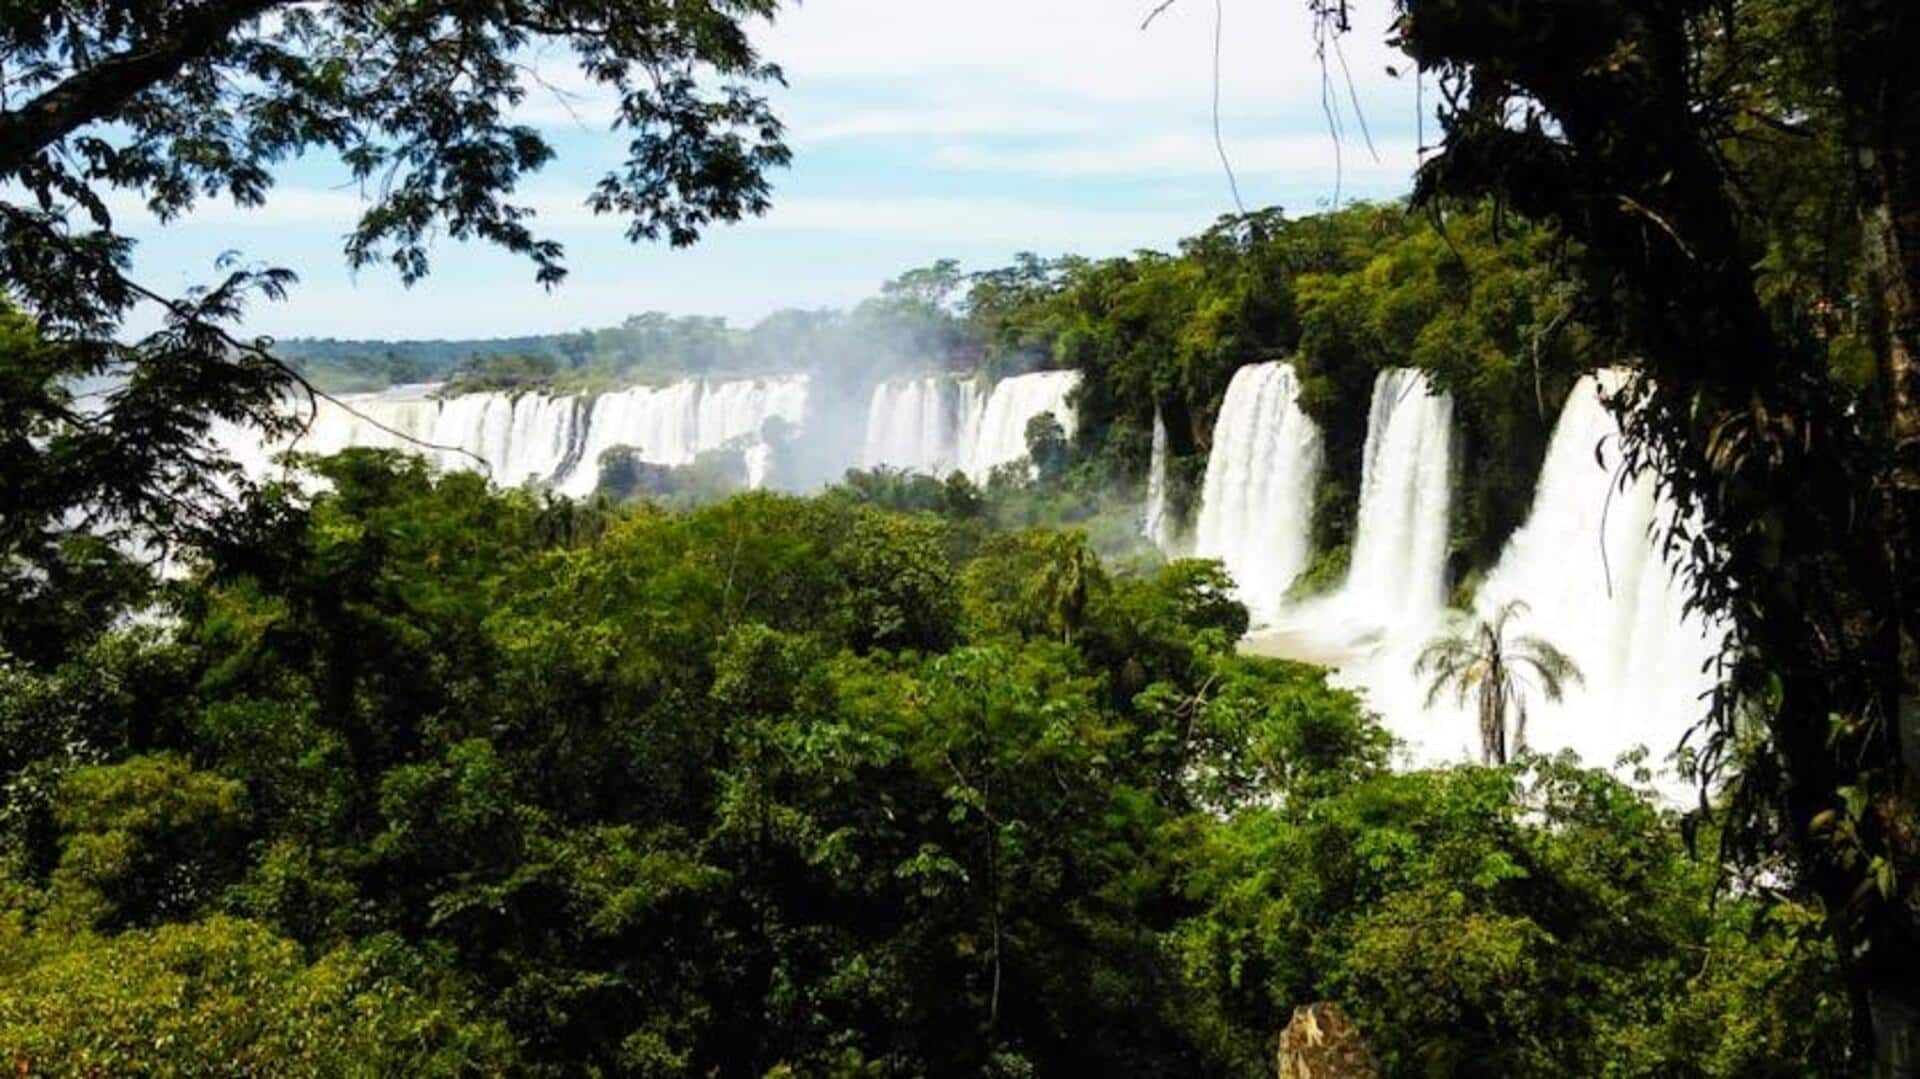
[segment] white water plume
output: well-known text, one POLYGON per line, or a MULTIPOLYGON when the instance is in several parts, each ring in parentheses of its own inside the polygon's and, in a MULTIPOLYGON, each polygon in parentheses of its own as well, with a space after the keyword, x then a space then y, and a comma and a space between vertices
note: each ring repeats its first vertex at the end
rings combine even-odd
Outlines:
MULTIPOLYGON (((1703 670, 1724 639, 1724 630, 1684 611, 1684 582, 1658 549, 1671 510, 1647 476, 1624 482, 1620 469, 1619 427, 1601 399, 1625 374, 1612 371, 1580 380, 1570 396, 1548 447, 1530 514, 1476 593, 1471 619, 1489 619, 1510 599, 1527 604, 1509 634, 1538 637, 1566 653, 1581 669, 1583 681, 1566 685, 1562 702, 1547 702, 1536 685, 1527 689, 1528 744, 1539 751, 1575 750, 1587 764, 1605 766, 1633 747, 1646 746, 1657 767, 1704 711, 1713 676, 1703 670)), ((1360 690, 1421 763, 1478 758, 1478 737, 1471 699, 1461 708, 1449 692, 1427 706, 1428 679, 1413 672, 1418 655, 1435 634, 1463 628, 1470 617, 1441 609, 1436 601, 1444 536, 1443 470, 1435 468, 1389 485, 1419 492, 1413 500, 1363 506, 1350 586, 1363 591, 1291 611, 1284 631, 1251 644, 1257 650, 1322 661, 1338 669, 1334 681, 1360 690), (1406 592, 1374 591, 1359 574, 1378 572, 1405 582, 1406 592), (1367 612, 1381 627, 1370 635, 1352 635, 1356 610, 1367 612), (1385 549, 1361 551, 1379 540, 1385 549)), ((1390 459, 1422 439, 1395 435, 1407 398, 1384 418, 1377 399, 1369 435, 1370 493, 1394 471, 1390 459)), ((1671 771, 1664 771, 1659 786, 1676 799, 1684 789, 1671 771)), ((1411 427, 1426 428, 1438 419, 1429 415, 1411 427)))
MULTIPOLYGON (((442 469, 481 469, 503 487, 534 481, 575 496, 590 495, 598 483, 600 454, 617 446, 633 447, 644 461, 667 466, 688 465, 701 453, 736 445, 746 454, 750 485, 764 484, 773 463, 760 435, 766 423, 776 417, 798 425, 805 411, 808 383, 805 375, 755 379, 685 380, 655 387, 638 387, 593 397, 538 394, 479 393, 437 397, 434 385, 402 386, 378 393, 342 396, 340 405, 321 399, 311 427, 292 447, 321 455, 352 447, 389 448, 421 453, 442 469)), ((251 431, 222 430, 221 442, 256 475, 268 467, 268 457, 285 446, 264 446, 251 431)))
POLYGON ((1298 407, 1299 381, 1292 365, 1271 362, 1244 366, 1235 372, 1215 425, 1203 491, 1195 543, 1198 556, 1220 559, 1235 579, 1239 595, 1257 625, 1270 625, 1279 614, 1287 589, 1309 560, 1312 497, 1323 455, 1321 431, 1298 407))
POLYGON ((1349 610, 1385 622, 1428 618, 1443 606, 1450 506, 1453 402, 1449 394, 1435 393, 1425 373, 1408 367, 1382 370, 1376 378, 1364 451, 1361 493, 1349 568, 1339 599, 1349 610))
POLYGON ((1141 533, 1162 552, 1170 552, 1173 548, 1175 527, 1171 517, 1169 502, 1169 460, 1168 433, 1161 410, 1155 406, 1145 510, 1141 533))
POLYGON ((1079 384, 1080 374, 1072 371, 1044 371, 1006 378, 986 390, 978 377, 935 374, 902 377, 877 383, 870 394, 860 462, 866 468, 884 467, 939 476, 959 469, 977 483, 985 483, 995 468, 1027 458, 1026 427, 1031 420, 1042 413, 1051 413, 1071 438, 1078 418, 1068 398, 1079 384))
POLYGON ((1672 750, 1687 727, 1702 717, 1714 676, 1701 670, 1721 646, 1726 630, 1685 611, 1685 584, 1659 548, 1673 512, 1650 476, 1622 480, 1619 427, 1601 397, 1617 387, 1625 372, 1611 371, 1583 379, 1573 390, 1550 444, 1532 512, 1478 592, 1475 612, 1486 618, 1507 600, 1520 599, 1532 609, 1521 630, 1544 638, 1568 654, 1582 669, 1587 686, 1570 690, 1564 705, 1538 705, 1531 725, 1531 739, 1542 748, 1572 747, 1591 763, 1604 764, 1631 746, 1644 743, 1658 759, 1672 750))
POLYGON ((1043 413, 1051 413, 1070 438, 1076 430, 1077 416, 1068 398, 1081 382, 1078 371, 1040 371, 1003 379, 994 385, 976 424, 962 421, 963 470, 977 483, 985 483, 995 468, 1028 457, 1026 431, 1029 421, 1043 413))
POLYGON ((892 379, 876 384, 870 397, 861 463, 866 468, 886 467, 941 477, 961 467, 969 424, 977 427, 981 396, 977 379, 936 374, 892 379))

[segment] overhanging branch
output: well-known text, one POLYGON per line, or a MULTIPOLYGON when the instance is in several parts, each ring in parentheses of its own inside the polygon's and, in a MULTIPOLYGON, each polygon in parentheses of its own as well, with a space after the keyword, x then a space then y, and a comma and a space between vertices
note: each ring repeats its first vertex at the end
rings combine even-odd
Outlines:
POLYGON ((106 119, 131 98, 219 47, 235 28, 279 5, 285 0, 218 0, 189 10, 172 27, 130 49, 83 68, 15 110, 0 113, 0 177, 14 177, 47 146, 86 125, 106 119))

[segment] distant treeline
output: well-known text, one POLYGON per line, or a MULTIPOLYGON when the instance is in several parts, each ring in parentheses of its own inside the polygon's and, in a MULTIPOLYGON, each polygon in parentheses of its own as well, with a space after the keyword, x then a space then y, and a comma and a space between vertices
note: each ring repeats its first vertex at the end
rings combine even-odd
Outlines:
POLYGON ((489 339, 396 341, 295 338, 279 342, 275 350, 324 388, 336 391, 374 390, 408 382, 451 381, 466 389, 497 389, 539 384, 580 391, 707 374, 832 370, 853 375, 901 366, 971 365, 979 360, 949 303, 964 279, 956 263, 944 262, 928 270, 912 271, 882 286, 880 294, 848 310, 781 310, 746 328, 731 327, 723 318, 649 312, 631 316, 616 326, 562 333, 489 339))
POLYGON ((616 326, 560 333, 486 339, 393 341, 377 340, 295 339, 279 342, 277 352, 314 373, 356 381, 371 389, 405 382, 434 381, 465 375, 489 375, 504 381, 549 380, 571 371, 587 371, 639 381, 651 376, 735 370, 748 367, 791 367, 794 357, 790 346, 814 338, 832 314, 794 311, 777 314, 750 330, 731 329, 723 319, 698 316, 674 316, 656 312, 634 315, 616 326))

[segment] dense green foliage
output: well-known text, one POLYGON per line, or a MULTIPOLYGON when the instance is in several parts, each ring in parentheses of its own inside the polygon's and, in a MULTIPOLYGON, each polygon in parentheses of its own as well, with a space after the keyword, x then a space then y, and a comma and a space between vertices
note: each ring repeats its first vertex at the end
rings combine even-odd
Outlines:
POLYGON ((164 622, 104 630, 59 660, 0 659, 0 1057, 48 1070, 624 1074, 1265 1074, 1268 1042, 1292 1005, 1332 995, 1348 1003, 1395 1074, 1505 1074, 1746 1075, 1816 1068, 1835 1051, 1836 1013, 1823 944, 1735 899, 1708 906, 1712 867, 1686 855, 1670 817, 1622 782, 1557 760, 1396 775, 1381 728, 1313 668, 1233 654, 1247 619, 1216 566, 1185 560, 1138 572, 1109 571, 1076 532, 996 529, 974 493, 926 480, 927 512, 883 510, 878 489, 853 485, 811 500, 753 494, 681 514, 636 505, 617 513, 444 475, 386 453, 356 451, 319 463, 325 494, 270 490, 243 508, 191 578, 170 586, 164 622))
MULTIPOLYGON (((277 163, 317 149, 379 184, 344 253, 418 279, 436 231, 503 245, 555 283, 564 265, 511 196, 553 149, 511 118, 527 50, 557 44, 618 98, 628 152, 587 201, 673 243, 768 206, 766 172, 787 159, 744 24, 772 0, 677 4, 148 2, 96 6, 54 0, 0 15, 0 286, 31 315, 0 314, 0 1065, 54 1074, 1257 1075, 1292 1004, 1341 999, 1392 1075, 1758 1075, 1911 1070, 1920 1048, 1913 717, 1920 714, 1920 624, 1910 590, 1920 494, 1920 24, 1895 1, 1397 0, 1393 33, 1440 89, 1443 147, 1423 163, 1419 206, 1234 217, 1171 254, 912 270, 852 313, 785 313, 750 331, 662 315, 548 340, 387 350, 317 342, 300 362, 332 388, 445 376, 461 387, 598 386, 670 373, 832 366, 850 385, 900 362, 994 372, 1063 365, 1086 375, 1076 438, 1042 422, 1026 431, 1038 477, 1005 470, 986 485, 873 472, 815 499, 715 498, 737 464, 724 456, 665 473, 613 459, 620 509, 510 492, 377 452, 320 461, 321 491, 240 492, 202 438, 215 420, 271 425, 291 373, 227 328, 290 275, 245 268, 172 301, 141 288, 108 205, 130 196, 167 219, 212 196, 260 204, 277 163), (1631 784, 1562 759, 1396 773, 1380 727, 1314 669, 1234 655, 1246 618, 1216 565, 1117 562, 1112 493, 1138 480, 1155 411, 1174 432, 1176 492, 1187 502, 1227 378, 1249 359, 1294 361, 1333 461, 1315 504, 1320 561, 1301 587, 1338 577, 1369 387, 1381 366, 1416 364, 1457 396, 1464 431, 1454 571, 1469 580, 1519 517, 1549 421, 1572 374, 1631 353, 1655 376, 1630 387, 1629 452, 1677 497, 1698 600, 1740 631, 1705 760, 1744 779, 1732 831, 1693 833, 1631 784), (1763 870, 1711 899, 1721 849, 1763 870), (139 303, 159 302, 160 330, 129 342, 115 331, 139 303)), ((1346 0, 1310 0, 1331 33, 1347 29, 1346 0)))

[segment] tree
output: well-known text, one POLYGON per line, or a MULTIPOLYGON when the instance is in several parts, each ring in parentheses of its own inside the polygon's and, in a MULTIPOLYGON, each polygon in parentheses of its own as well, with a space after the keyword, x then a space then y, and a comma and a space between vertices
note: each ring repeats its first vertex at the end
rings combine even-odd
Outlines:
POLYGON ((1072 644, 1076 634, 1084 624, 1090 597, 1107 584, 1098 557, 1089 545, 1084 534, 1076 532, 1046 532, 1033 534, 1030 541, 1039 563, 1038 571, 1027 583, 1026 598, 1067 645, 1072 644))
POLYGON ((1512 732, 1513 749, 1524 749, 1527 719, 1526 691, 1537 688, 1548 701, 1561 701, 1566 685, 1583 683, 1583 675, 1573 660, 1547 641, 1532 635, 1507 636, 1508 622, 1528 609, 1524 601, 1512 600, 1500 606, 1491 620, 1481 620, 1464 632, 1435 637, 1422 651, 1413 667, 1416 675, 1432 673, 1426 702, 1429 707, 1451 686, 1458 705, 1464 705, 1469 694, 1476 695, 1483 764, 1505 765, 1509 759, 1507 717, 1510 704, 1516 711, 1512 732))
POLYGON ((57 914, 86 926, 118 927, 148 924, 191 913, 217 889, 217 883, 235 861, 244 810, 244 788, 237 782, 195 771, 176 758, 139 756, 115 765, 79 769, 65 778, 55 812, 66 837, 60 861, 50 880, 57 914))
POLYGON ((1023 432, 1029 458, 1040 478, 1049 482, 1058 480, 1066 468, 1068 448, 1065 432, 1058 419, 1050 412, 1042 412, 1030 418, 1023 432))
MULTIPOLYGON (((1489 195, 1581 243, 1587 305, 1625 336, 1647 372, 1618 396, 1629 471, 1653 473, 1677 507, 1664 551, 1686 565, 1695 605, 1734 626, 1700 744, 1703 791, 1732 779, 1730 853, 1752 865, 1784 847, 1793 853, 1798 883, 1820 899, 1848 973, 1855 1013, 1854 1052, 1880 1075, 1909 1074, 1920 1059, 1920 826, 1920 608, 1912 584, 1920 557, 1920 307, 1920 70, 1907 61, 1920 43, 1911 5, 1883 0, 1611 0, 1571 6, 1550 0, 1395 0, 1394 39, 1438 85, 1442 147, 1421 165, 1415 197, 1431 208, 1489 195), (1849 344, 1871 356, 1858 377, 1846 377, 1849 344), (1825 220, 1834 242, 1796 241, 1825 220), (1756 746, 1744 717, 1763 716, 1756 746)), ((1348 30, 1350 0, 1310 0, 1329 32, 1348 30)))
POLYGON ((672 5, 546 0, 418 5, 270 0, 143 0, 106 6, 56 0, 0 15, 0 69, 7 71, 0 134, 0 280, 60 361, 15 367, 25 348, 7 336, 0 357, 0 402, 9 424, 39 431, 36 461, 0 471, 0 516, 9 521, 0 558, 46 562, 47 538, 75 532, 71 515, 38 513, 52 479, 65 506, 94 506, 83 525, 173 537, 203 518, 230 478, 205 440, 214 419, 287 430, 283 394, 301 380, 256 341, 241 341, 228 328, 252 298, 279 298, 293 281, 288 271, 224 260, 220 280, 177 297, 163 296, 129 276, 132 242, 119 229, 116 199, 132 199, 165 222, 191 212, 201 200, 225 197, 251 208, 270 199, 276 164, 309 152, 335 155, 368 197, 344 248, 352 267, 388 262, 408 284, 429 272, 428 243, 438 234, 493 243, 532 260, 537 281, 553 287, 565 276, 562 246, 536 233, 533 209, 512 197, 521 180, 554 157, 546 138, 514 117, 514 109, 545 77, 523 60, 547 48, 574 56, 584 77, 616 100, 616 125, 629 131, 626 157, 586 195, 593 211, 625 217, 628 237, 692 244, 707 226, 763 212, 769 206, 767 173, 789 160, 781 129, 760 90, 782 76, 752 48, 744 23, 773 14, 778 0, 716 0, 672 5), (124 319, 138 303, 158 304, 162 328, 130 344, 117 338, 124 319), (112 372, 97 407, 76 407, 72 384, 112 372), (14 533, 20 519, 38 525, 24 540, 14 533))
POLYGON ((9 939, 0 964, 0 1060, 19 1075, 77 1069, 100 1074, 263 1074, 313 1076, 365 1073, 451 1075, 513 1071, 526 1067, 501 1023, 479 1015, 478 1001, 452 976, 390 938, 339 947, 308 963, 299 945, 256 923, 220 916, 109 937, 59 937, 42 932, 9 939))

